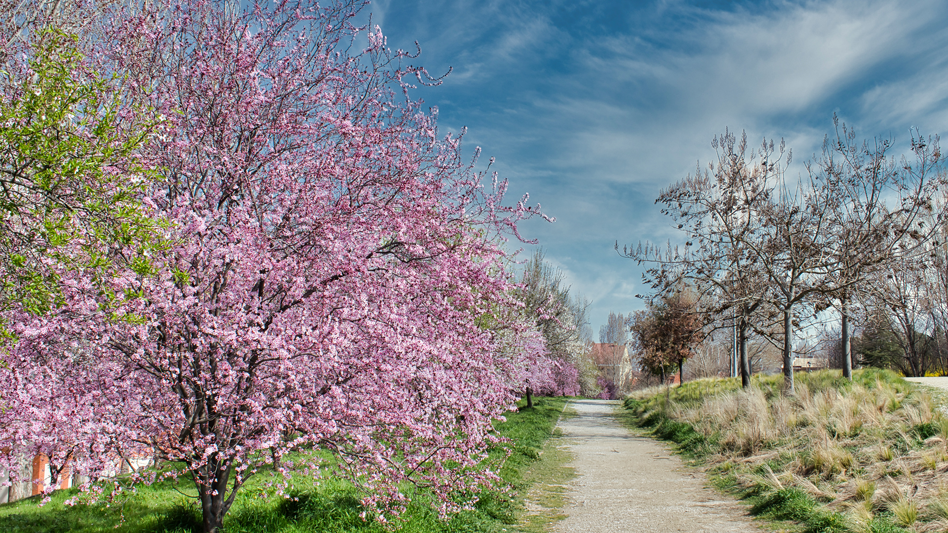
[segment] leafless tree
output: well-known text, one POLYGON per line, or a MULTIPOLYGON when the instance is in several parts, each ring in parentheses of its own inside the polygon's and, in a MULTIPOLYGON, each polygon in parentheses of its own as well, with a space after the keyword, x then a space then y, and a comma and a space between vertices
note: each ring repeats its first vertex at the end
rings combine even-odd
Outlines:
POLYGON ((824 138, 822 155, 806 165, 817 196, 814 203, 828 207, 831 224, 824 245, 831 259, 823 279, 823 292, 837 308, 841 318, 840 340, 843 376, 852 379, 852 360, 850 332, 851 305, 864 295, 868 280, 904 256, 914 254, 929 241, 936 237, 943 215, 934 211, 933 197, 944 181, 938 170, 941 160, 937 137, 926 139, 916 132, 912 136, 911 149, 915 156, 915 164, 909 164, 904 158, 898 163, 886 153, 893 146, 889 139, 876 139, 872 142, 857 142, 855 133, 834 116, 835 139, 824 138))
POLYGON ((813 357, 825 360, 825 367, 832 369, 843 369, 844 365, 844 360, 843 345, 839 342, 840 336, 840 330, 830 327, 824 327, 818 335, 814 344, 813 357))
MULTIPOLYGON (((67 33, 78 35, 83 38, 90 38, 97 19, 106 9, 123 4, 123 0, 0 0, 0 53, 16 43, 34 42, 41 37, 42 31, 49 28, 54 28, 67 33)), ((132 6, 132 3, 124 2, 132 6)))
POLYGON ((875 305, 884 311, 878 315, 884 320, 887 327, 894 335, 903 355, 896 362, 899 369, 907 376, 924 376, 931 363, 930 352, 932 348, 931 336, 927 333, 933 330, 930 298, 926 291, 928 287, 925 282, 926 270, 926 262, 922 257, 916 256, 901 257, 885 271, 880 271, 872 284, 876 289, 873 294, 875 305))
POLYGON ((938 357, 938 369, 943 373, 948 372, 948 241, 948 227, 944 224, 938 225, 940 236, 932 241, 928 247, 925 276, 929 307, 928 311, 934 326, 933 335, 938 357))
POLYGON ((617 314, 611 311, 607 319, 607 324, 601 326, 599 332, 599 342, 620 345, 626 345, 629 341, 629 327, 627 323, 627 318, 621 313, 617 314))
POLYGON ((628 354, 629 336, 629 327, 628 320, 631 316, 627 317, 620 313, 610 312, 606 324, 601 326, 599 333, 600 351, 605 353, 597 354, 597 361, 605 378, 618 387, 623 386, 622 380, 623 360, 628 354))
MULTIPOLYGON (((688 236, 683 249, 668 247, 664 250, 648 244, 619 252, 649 266, 645 279, 659 296, 684 282, 696 288, 713 316, 712 329, 731 319, 739 331, 742 376, 745 386, 750 382, 746 343, 751 332, 781 345, 786 392, 794 393, 793 360, 794 332, 832 305, 838 308, 842 317, 842 346, 848 346, 851 307, 871 277, 888 268, 892 262, 915 254, 934 238, 946 218, 933 208, 932 196, 944 183, 937 137, 926 139, 916 133, 910 145, 916 160, 910 165, 904 158, 897 164, 887 154, 890 142, 857 143, 854 133, 836 120, 836 141, 825 141, 822 156, 807 165, 807 176, 789 179, 785 174, 791 158, 784 145, 766 141, 756 150, 748 150, 745 134, 739 140, 727 131, 711 143, 719 154, 716 163, 662 192, 657 201, 688 236), (771 325, 780 323, 780 333, 774 336, 771 325)), ((845 356, 844 373, 851 377, 851 355, 845 356)))
MULTIPOLYGON (((730 370, 732 345, 730 338, 705 343, 697 349, 689 360, 686 369, 686 373, 692 380, 707 377, 726 376, 730 370)), ((746 350, 748 363, 751 373, 758 372, 770 373, 775 371, 779 371, 781 367, 782 353, 773 343, 756 335, 751 335, 746 342, 746 350)))
POLYGON ((767 278, 770 288, 770 304, 782 323, 784 390, 791 395, 795 392, 793 362, 793 345, 794 331, 800 326, 799 317, 809 317, 821 310, 819 300, 814 304, 814 297, 823 293, 826 272, 832 267, 834 258, 829 253, 825 242, 832 223, 829 207, 813 189, 812 184, 802 181, 795 184, 782 184, 774 201, 763 206, 759 231, 762 237, 751 245, 767 278))
POLYGON ((730 355, 731 349, 730 340, 723 342, 709 342, 707 341, 693 351, 693 355, 689 361, 686 372, 690 379, 697 379, 723 376, 727 374, 730 364, 730 355))
POLYGON ((646 281, 659 296, 687 282, 695 288, 708 314, 705 318, 711 329, 736 327, 740 370, 743 387, 750 386, 750 367, 747 350, 748 341, 761 319, 760 313, 767 300, 764 290, 767 280, 761 264, 760 219, 764 206, 771 202, 776 178, 782 170, 784 147, 765 142, 757 149, 748 149, 746 133, 739 138, 727 130, 712 140, 718 160, 660 193, 657 203, 663 204, 662 213, 672 217, 689 238, 684 249, 639 244, 635 249, 626 247, 620 253, 648 266, 646 281))

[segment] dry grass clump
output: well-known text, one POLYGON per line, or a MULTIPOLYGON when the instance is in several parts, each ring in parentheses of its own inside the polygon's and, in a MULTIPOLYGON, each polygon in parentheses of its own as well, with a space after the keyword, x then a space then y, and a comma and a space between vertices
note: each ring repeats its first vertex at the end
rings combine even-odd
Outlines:
POLYGON ((898 525, 907 528, 913 527, 920 517, 921 505, 919 501, 915 496, 914 492, 917 492, 917 488, 908 489, 902 486, 891 477, 886 477, 889 488, 880 498, 882 504, 887 510, 891 512, 895 522, 898 525))
POLYGON ((915 500, 907 498, 902 498, 890 504, 889 509, 895 518, 898 525, 905 527, 912 527, 918 520, 919 516, 920 504, 915 500))
POLYGON ((824 442, 818 443, 813 447, 804 463, 808 469, 808 473, 817 473, 824 477, 829 477, 847 472, 853 465, 854 459, 851 453, 830 439, 826 439, 824 442))
POLYGON ((728 432, 721 437, 721 446, 742 456, 749 456, 759 451, 777 438, 778 434, 775 423, 769 412, 767 399, 758 387, 723 395, 718 401, 709 401, 696 408, 682 414, 683 418, 695 425, 701 425, 707 435, 713 433, 715 428, 729 428, 728 432), (695 415, 701 417, 695 420, 695 415))
POLYGON ((894 458, 894 453, 891 447, 885 444, 880 444, 876 447, 874 457, 880 461, 891 462, 894 458))
MULTIPOLYGON (((834 407, 827 421, 827 426, 834 434, 849 437, 858 435, 866 423, 866 417, 862 416, 859 398, 854 395, 849 396, 841 396, 837 399, 834 407)), ((874 417, 870 417, 870 420, 875 421, 874 417)))
POLYGON ((883 515, 902 527, 924 532, 948 525, 948 492, 941 490, 940 479, 948 470, 948 415, 932 394, 888 372, 866 370, 857 372, 853 382, 841 379, 838 372, 828 371, 799 375, 795 396, 781 395, 782 376, 754 377, 752 388, 741 390, 736 380, 704 380, 688 391, 689 384, 668 391, 667 405, 640 394, 637 410, 660 409, 676 421, 689 423, 702 436, 711 454, 704 458, 712 466, 728 464, 719 472, 745 486, 754 485, 774 492, 792 488, 802 490, 818 501, 830 502, 829 507, 844 514, 856 530, 867 530, 883 515))
POLYGON ((926 504, 922 510, 922 520, 927 520, 927 522, 916 527, 916 530, 924 532, 941 532, 948 531, 948 493, 943 486, 940 486, 938 493, 929 498, 926 504))
POLYGON ((806 425, 806 420, 802 417, 800 412, 793 399, 785 396, 778 396, 771 399, 770 412, 773 418, 775 427, 780 428, 784 434, 791 432, 795 427, 806 425))
POLYGON ((929 501, 928 506, 931 513, 938 518, 944 519, 948 519, 948 499, 944 495, 940 495, 934 498, 929 501))
POLYGON ((861 532, 872 532, 871 524, 875 516, 874 510, 871 502, 861 501, 851 504, 846 514, 849 522, 853 525, 855 530, 861 532))
POLYGON ((931 453, 926 453, 921 456, 921 462, 924 467, 929 470, 937 470, 939 467, 939 462, 944 460, 945 456, 944 452, 929 452, 931 453))
POLYGON ((871 504, 876 490, 876 481, 859 478, 854 479, 855 492, 854 495, 857 500, 871 504))

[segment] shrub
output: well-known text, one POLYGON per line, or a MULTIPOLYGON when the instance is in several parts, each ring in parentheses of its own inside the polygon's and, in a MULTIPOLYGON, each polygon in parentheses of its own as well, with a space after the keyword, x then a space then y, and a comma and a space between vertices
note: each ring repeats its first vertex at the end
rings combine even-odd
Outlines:
POLYGON ((912 432, 919 440, 923 441, 940 433, 940 429, 939 425, 933 422, 926 422, 912 426, 912 432))

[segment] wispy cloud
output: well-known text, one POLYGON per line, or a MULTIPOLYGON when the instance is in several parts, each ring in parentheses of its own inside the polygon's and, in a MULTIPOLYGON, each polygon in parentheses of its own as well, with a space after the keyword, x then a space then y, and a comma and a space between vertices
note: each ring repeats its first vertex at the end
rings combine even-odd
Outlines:
POLYGON ((384 0, 372 8, 394 47, 407 47, 417 38, 425 51, 421 61, 434 72, 455 68, 442 87, 417 93, 440 108, 443 131, 470 126, 467 143, 482 145, 486 154, 498 157, 497 169, 510 180, 513 194, 525 190, 558 220, 555 224, 527 223, 524 228, 528 236, 540 238, 549 258, 562 266, 575 289, 598 301, 591 316, 602 322, 610 310, 626 312, 638 305, 639 271, 612 250, 613 244, 674 239, 675 231, 652 203, 659 190, 714 158, 709 140, 726 128, 747 130, 751 140, 784 136, 799 162, 818 149, 834 111, 868 137, 916 124, 933 134, 948 121, 948 57, 948 10, 942 0, 907 2, 872 0, 737 2, 717 7, 685 1, 631 2, 574 1, 398 2, 384 0))
POLYGON ((694 38, 701 50, 691 54, 674 51, 665 58, 677 66, 673 81, 696 107, 714 107, 719 112, 750 116, 804 111, 830 97, 837 91, 865 76, 873 66, 911 51, 911 41, 905 38, 925 24, 924 7, 920 2, 909 6, 892 2, 840 2, 792 6, 758 15, 739 13, 709 14, 709 23, 701 26, 694 38))
POLYGON ((944 35, 936 52, 932 50, 925 54, 925 66, 919 71, 906 77, 889 80, 882 80, 863 94, 860 100, 861 115, 885 128, 918 127, 925 133, 932 133, 943 129, 948 122, 948 58, 943 54, 948 45, 948 35, 944 35))

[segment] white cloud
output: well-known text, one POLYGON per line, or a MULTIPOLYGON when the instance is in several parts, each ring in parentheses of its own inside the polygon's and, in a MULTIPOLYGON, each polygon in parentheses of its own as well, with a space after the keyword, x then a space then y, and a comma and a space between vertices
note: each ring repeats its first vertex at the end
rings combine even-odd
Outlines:
POLYGON ((918 10, 920 4, 907 5, 891 2, 861 3, 837 2, 788 7, 762 15, 726 14, 713 18, 699 38, 703 43, 703 50, 696 54, 671 58, 678 68, 673 82, 694 81, 684 89, 700 105, 723 106, 736 114, 747 115, 800 111, 818 103, 874 65, 908 51, 910 44, 905 38, 926 22, 918 10))
MULTIPOLYGON (((575 290, 594 300, 594 330, 610 311, 625 312, 642 306, 633 296, 640 291, 640 270, 612 250, 613 243, 634 244, 640 239, 663 243, 677 234, 653 202, 659 189, 694 172, 698 160, 703 167, 715 156, 709 141, 727 127, 736 132, 745 129, 753 146, 763 137, 785 138, 798 165, 819 149, 834 109, 864 136, 880 135, 878 128, 918 125, 931 134, 948 122, 948 61, 943 52, 948 45, 943 1, 777 1, 726 11, 699 9, 676 0, 647 8, 656 26, 631 23, 627 32, 574 27, 556 16, 557 6, 543 2, 509 1, 434 3, 420 2, 412 17, 394 17, 401 4, 384 0, 372 7, 383 30, 411 36, 409 41, 392 45, 406 47, 417 37, 425 51, 422 61, 435 73, 454 65, 455 71, 429 102, 455 111, 442 122, 442 131, 471 125, 466 145, 481 144, 486 156, 498 156, 497 170, 511 181, 511 198, 525 190, 558 220, 555 224, 526 222, 525 236, 540 238, 549 258, 563 268, 575 290)), ((587 11, 602 4, 594 2, 580 7, 587 11)))
POLYGON ((947 59, 942 52, 928 64, 931 66, 905 79, 899 79, 879 84, 867 91, 860 99, 863 115, 875 118, 879 123, 897 127, 906 125, 921 127, 924 133, 929 133, 945 127, 948 117, 948 63, 947 59))

